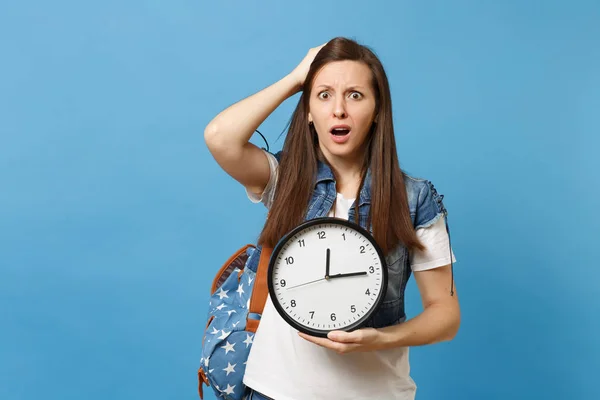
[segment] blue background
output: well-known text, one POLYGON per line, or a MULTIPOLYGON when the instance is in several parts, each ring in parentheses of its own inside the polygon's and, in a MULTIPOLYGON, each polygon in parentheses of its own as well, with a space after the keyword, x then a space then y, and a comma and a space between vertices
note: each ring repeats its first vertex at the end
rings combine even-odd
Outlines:
MULTIPOLYGON (((455 341, 411 350, 412 374, 419 387, 417 399, 598 399, 600 363, 600 271, 592 250, 600 237, 598 159, 600 114, 600 4, 596 1, 435 1, 427 2, 341 1, 117 1, 87 2, 59 0, 0 2, 0 399, 196 399, 196 377, 210 281, 224 260, 241 245, 255 240, 265 218, 265 208, 249 203, 241 186, 221 171, 203 142, 203 127, 222 109, 280 79, 301 61, 308 49, 341 34, 373 47, 382 59, 390 79, 401 166, 411 174, 432 180, 445 199, 457 261, 455 269, 464 322, 455 341)), ((285 126, 298 97, 286 101, 260 128, 274 151, 282 147, 285 126)), ((418 293, 412 279, 407 293, 409 317, 421 311, 418 293)))

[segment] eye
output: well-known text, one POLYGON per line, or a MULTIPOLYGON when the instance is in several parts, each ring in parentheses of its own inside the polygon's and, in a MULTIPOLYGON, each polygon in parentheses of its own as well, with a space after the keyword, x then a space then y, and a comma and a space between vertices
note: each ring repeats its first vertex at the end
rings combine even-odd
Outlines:
POLYGON ((323 91, 318 94, 318 98, 322 99, 326 99, 329 98, 329 93, 327 91, 323 91))
POLYGON ((350 97, 355 100, 360 100, 363 96, 360 92, 354 91, 355 92, 351 92, 350 97))

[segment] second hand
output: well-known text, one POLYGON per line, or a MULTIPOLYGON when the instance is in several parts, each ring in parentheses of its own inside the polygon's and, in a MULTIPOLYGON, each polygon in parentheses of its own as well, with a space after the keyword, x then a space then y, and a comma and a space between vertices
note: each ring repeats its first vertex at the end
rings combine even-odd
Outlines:
POLYGON ((308 282, 293 286, 289 287, 288 286, 288 290, 294 288, 302 286, 313 283, 327 279, 325 278, 321 278, 319 279, 308 282))

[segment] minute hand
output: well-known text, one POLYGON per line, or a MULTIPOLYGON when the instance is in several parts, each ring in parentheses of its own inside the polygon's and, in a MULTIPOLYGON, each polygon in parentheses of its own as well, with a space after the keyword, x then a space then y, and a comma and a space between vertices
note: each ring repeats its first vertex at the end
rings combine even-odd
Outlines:
POLYGON ((365 271, 363 272, 356 272, 341 274, 341 273, 333 275, 330 275, 329 278, 330 279, 338 278, 356 276, 367 275, 367 272, 365 271))

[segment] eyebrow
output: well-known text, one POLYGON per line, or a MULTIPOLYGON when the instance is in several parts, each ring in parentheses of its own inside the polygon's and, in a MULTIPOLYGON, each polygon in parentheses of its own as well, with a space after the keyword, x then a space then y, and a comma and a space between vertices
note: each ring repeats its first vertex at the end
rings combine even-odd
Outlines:
MULTIPOLYGON (((366 90, 364 89, 366 88, 361 85, 349 85, 347 89, 347 90, 351 90, 355 89, 366 90)), ((315 89, 325 88, 326 89, 335 89, 331 86, 326 84, 320 84, 322 85, 318 85, 315 89)))

